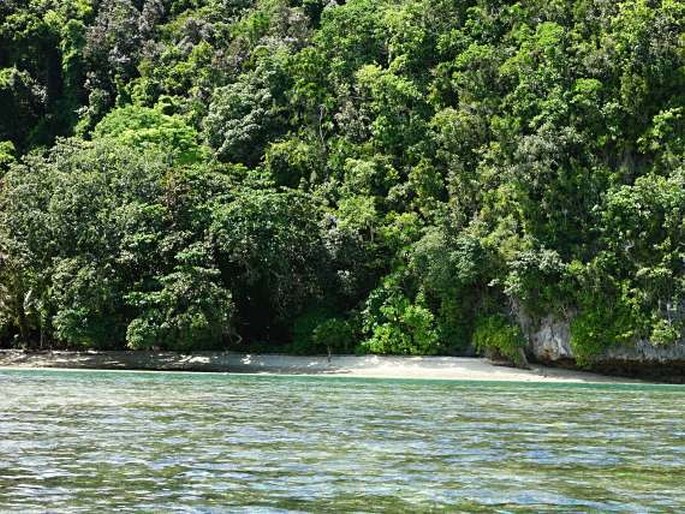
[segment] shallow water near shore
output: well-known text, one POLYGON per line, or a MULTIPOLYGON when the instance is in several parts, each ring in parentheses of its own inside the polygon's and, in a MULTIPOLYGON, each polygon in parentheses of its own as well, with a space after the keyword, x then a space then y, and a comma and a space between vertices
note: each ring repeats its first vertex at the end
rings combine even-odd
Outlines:
POLYGON ((5 512, 160 512, 424 512, 428 511, 509 512, 685 512, 685 387, 642 384, 538 384, 368 379, 337 377, 314 377, 36 370, 0 370, 0 511, 5 512))

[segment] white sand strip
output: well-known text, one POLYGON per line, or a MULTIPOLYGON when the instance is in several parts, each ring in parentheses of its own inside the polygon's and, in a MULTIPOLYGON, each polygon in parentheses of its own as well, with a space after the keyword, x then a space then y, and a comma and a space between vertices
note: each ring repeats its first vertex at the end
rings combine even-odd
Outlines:
POLYGON ((2 350, 0 354, 0 367, 11 368, 68 368, 158 370, 163 371, 207 371, 245 373, 335 375, 363 377, 430 379, 533 382, 636 382, 629 379, 610 377, 592 373, 539 366, 524 370, 495 365, 482 358, 438 357, 357 356, 344 355, 320 356, 297 356, 278 354, 250 354, 234 352, 201 352, 190 354, 182 354, 170 352, 44 352, 31 353, 14 350, 2 350))

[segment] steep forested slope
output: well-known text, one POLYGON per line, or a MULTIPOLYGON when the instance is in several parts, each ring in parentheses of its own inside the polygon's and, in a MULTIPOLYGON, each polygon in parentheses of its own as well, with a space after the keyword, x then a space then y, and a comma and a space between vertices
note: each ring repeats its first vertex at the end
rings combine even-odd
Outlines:
POLYGON ((0 5, 0 328, 5 345, 195 349, 254 346, 256 342, 303 352, 325 350, 400 353, 460 353, 476 346, 517 358, 524 339, 515 318, 549 315, 572 319, 572 345, 581 362, 611 344, 646 338, 663 345, 682 339, 685 326, 685 4, 678 0, 527 0, 518 2, 447 0, 7 0, 0 5))

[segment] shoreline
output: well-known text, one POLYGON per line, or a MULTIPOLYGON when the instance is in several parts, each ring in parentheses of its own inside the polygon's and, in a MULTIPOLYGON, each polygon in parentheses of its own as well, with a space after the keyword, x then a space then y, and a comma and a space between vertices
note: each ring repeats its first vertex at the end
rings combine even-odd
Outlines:
POLYGON ((536 365, 527 370, 497 365, 483 358, 461 357, 439 357, 387 356, 367 355, 297 356, 285 354, 261 354, 234 352, 196 352, 192 353, 123 351, 100 352, 90 351, 85 352, 59 351, 28 352, 20 350, 0 350, 0 369, 91 369, 133 371, 171 371, 285 375, 320 375, 374 378, 519 382, 552 383, 646 383, 640 380, 603 375, 595 373, 536 365))

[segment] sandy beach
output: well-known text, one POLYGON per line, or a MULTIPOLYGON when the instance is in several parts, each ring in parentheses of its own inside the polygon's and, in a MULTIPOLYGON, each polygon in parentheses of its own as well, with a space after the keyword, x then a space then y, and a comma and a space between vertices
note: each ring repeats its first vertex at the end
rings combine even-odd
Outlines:
POLYGON ((278 354, 255 354, 232 352, 203 352, 188 354, 169 352, 26 352, 14 350, 2 350, 0 354, 0 368, 55 368, 133 370, 224 372, 266 374, 284 374, 335 375, 359 377, 496 381, 541 382, 630 382, 634 380, 578 371, 534 365, 526 370, 497 365, 481 358, 441 357, 355 356, 346 355, 318 356, 297 356, 278 354))

